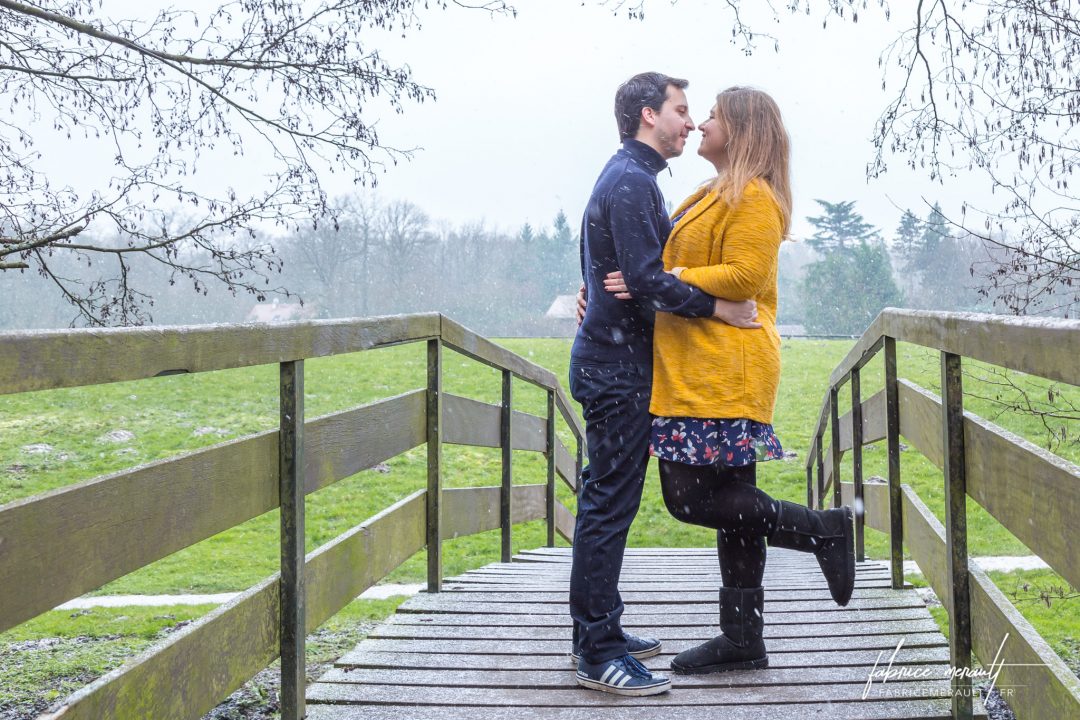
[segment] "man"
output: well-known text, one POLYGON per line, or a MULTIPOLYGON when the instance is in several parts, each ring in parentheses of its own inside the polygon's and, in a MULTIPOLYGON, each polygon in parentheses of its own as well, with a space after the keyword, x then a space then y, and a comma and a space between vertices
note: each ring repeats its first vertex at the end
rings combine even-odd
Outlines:
POLYGON ((733 303, 714 298, 664 272, 660 253, 672 227, 655 176, 680 154, 693 127, 684 91, 687 81, 656 73, 642 73, 619 87, 614 108, 623 147, 609 160, 596 183, 583 217, 581 251, 584 296, 589 300, 572 349, 570 384, 572 396, 583 406, 589 461, 580 481, 570 589, 570 610, 574 625, 572 658, 578 662, 577 681, 585 687, 623 695, 654 695, 670 689, 669 679, 651 673, 638 661, 659 653, 661 642, 624 633, 619 622, 624 607, 617 588, 628 531, 639 507, 648 460, 649 413, 652 367, 652 328, 656 310, 696 318, 714 317, 742 327, 756 327, 753 302, 733 303), (603 290, 605 276, 620 269, 633 301, 621 300, 603 290))

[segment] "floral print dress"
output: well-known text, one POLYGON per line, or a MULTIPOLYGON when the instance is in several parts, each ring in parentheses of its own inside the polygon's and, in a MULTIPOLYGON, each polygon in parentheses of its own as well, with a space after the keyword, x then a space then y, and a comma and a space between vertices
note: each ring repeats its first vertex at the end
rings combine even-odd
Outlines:
POLYGON ((747 419, 709 419, 686 417, 655 417, 652 423, 650 442, 650 454, 660 459, 693 465, 720 465, 737 467, 759 462, 783 458, 783 449, 771 425, 747 419))

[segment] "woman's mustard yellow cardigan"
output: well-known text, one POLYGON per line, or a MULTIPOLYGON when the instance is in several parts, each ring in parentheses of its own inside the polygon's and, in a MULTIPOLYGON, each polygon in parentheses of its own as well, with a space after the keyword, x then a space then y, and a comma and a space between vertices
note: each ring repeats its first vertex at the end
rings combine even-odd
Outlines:
POLYGON ((732 208, 708 187, 699 190, 682 203, 675 215, 694 205, 674 227, 663 252, 664 268, 686 267, 680 279, 714 296, 730 300, 755 299, 761 329, 737 329, 717 319, 690 319, 658 312, 655 323, 653 388, 650 410, 654 415, 708 418, 745 418, 771 424, 780 376, 780 340, 776 328, 778 251, 783 237, 782 212, 768 185, 757 179, 747 187, 741 200, 732 208))

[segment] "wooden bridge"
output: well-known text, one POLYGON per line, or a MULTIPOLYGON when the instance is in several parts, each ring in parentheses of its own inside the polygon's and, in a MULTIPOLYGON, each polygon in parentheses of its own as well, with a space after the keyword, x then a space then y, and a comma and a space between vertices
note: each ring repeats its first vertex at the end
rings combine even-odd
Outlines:
MULTIPOLYGON (((280 325, 14 333, 0 335, 0 395, 272 363, 280 364, 280 428, 0 506, 0 632, 150 563, 277 507, 281 512, 281 571, 61 703, 49 718, 199 718, 278 656, 282 661, 281 717, 339 718, 636 720, 640 718, 960 718, 985 716, 984 706, 957 668, 994 664, 1019 720, 1080 717, 1080 682, 966 554, 965 502, 977 501, 1067 580, 1080 587, 1080 557, 1072 550, 1080 504, 1080 469, 962 410, 961 356, 1073 384, 1080 384, 1080 322, 1028 321, 988 316, 886 310, 831 376, 807 465, 808 502, 856 504, 860 560, 855 595, 847 608, 834 606, 812 557, 772 549, 766 575, 766 636, 771 660, 769 670, 676 678, 672 692, 653 698, 623 698, 578 689, 574 684, 566 610, 569 550, 555 547, 556 534, 572 539, 574 517, 556 498, 557 477, 574 490, 582 463, 581 427, 554 375, 437 314, 280 325), (314 420, 303 417, 303 360, 409 342, 427 343, 427 387, 314 420), (308 554, 304 547, 304 495, 426 443, 428 486, 308 554), (306 682, 305 635, 415 553, 427 548, 428 587, 313 684, 306 682), (500 485, 475 488, 443 488, 442 447, 450 443, 502 448, 500 485), (442 392, 443 353, 446 348, 499 369, 503 401, 495 406, 442 392), (948 501, 945 529, 900 477, 899 435, 944 469, 948 501), (502 562, 444 580, 441 563, 441 540, 501 528, 502 562), (943 400, 897 377, 895 342, 913 342, 942 352, 943 400), (917 594, 903 580, 901 556, 905 545, 949 611, 951 632, 946 642, 917 594), (541 485, 513 485, 511 456, 514 450, 544 453, 548 479, 541 485), (547 547, 510 557, 514 523, 546 518, 547 547), (513 410, 513 378, 544 387, 548 401, 544 418, 513 410), (861 446, 880 439, 889 444, 889 477, 880 483, 862 476, 861 446), (866 562, 862 556, 862 530, 867 525, 891 535, 889 563, 866 562), (859 372, 881 350, 885 355, 885 390, 863 401, 859 372), (850 383, 853 411, 839 415, 839 388, 850 383), (843 453, 853 455, 851 483, 839 477, 843 453), (884 682, 870 673, 891 663, 894 675, 884 682), (559 425, 575 447, 573 455, 559 438, 559 425)), ((660 636, 666 651, 646 664, 663 671, 672 654, 714 635, 718 574, 713 550, 659 548, 629 550, 622 583, 626 627, 660 636)))
MULTIPOLYGON (((307 690, 309 719, 448 720, 541 718, 611 720, 670 717, 700 720, 766 718, 949 718, 948 645, 919 595, 910 589, 892 590, 888 567, 879 563, 859 564, 854 598, 846 608, 835 606, 813 556, 770 548, 766 575, 765 631, 770 669, 691 676, 673 676, 674 690, 658 697, 623 697, 578 689, 569 655, 570 629, 567 611, 570 549, 537 549, 444 582, 442 593, 417 595, 307 690), (875 664, 886 667, 895 651, 894 666, 933 679, 866 685, 875 664)), ((717 592, 720 582, 715 549, 629 549, 620 587, 627 608, 622 623, 631 631, 661 638, 664 652, 644 662, 648 668, 665 672, 674 654, 717 635, 717 592)))

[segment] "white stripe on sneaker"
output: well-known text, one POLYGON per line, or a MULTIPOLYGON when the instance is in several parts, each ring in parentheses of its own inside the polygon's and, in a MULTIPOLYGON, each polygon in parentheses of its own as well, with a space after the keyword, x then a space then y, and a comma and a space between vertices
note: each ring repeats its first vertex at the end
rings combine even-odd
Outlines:
POLYGON ((624 686, 630 681, 631 677, 630 675, 626 675, 615 685, 620 688, 624 686))
POLYGON ((619 672, 617 668, 614 664, 610 664, 600 679, 600 682, 607 683, 609 679, 614 673, 619 672))

